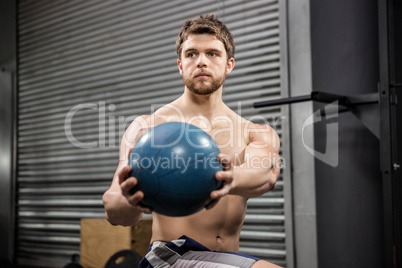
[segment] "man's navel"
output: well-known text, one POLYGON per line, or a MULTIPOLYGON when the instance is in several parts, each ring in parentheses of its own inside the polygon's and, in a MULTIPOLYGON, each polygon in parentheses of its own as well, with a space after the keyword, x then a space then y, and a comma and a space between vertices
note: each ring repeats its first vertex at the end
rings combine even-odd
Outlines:
POLYGON ((216 243, 217 247, 216 245, 216 250, 219 251, 223 249, 223 238, 222 240, 221 236, 218 235, 216 238, 216 243))

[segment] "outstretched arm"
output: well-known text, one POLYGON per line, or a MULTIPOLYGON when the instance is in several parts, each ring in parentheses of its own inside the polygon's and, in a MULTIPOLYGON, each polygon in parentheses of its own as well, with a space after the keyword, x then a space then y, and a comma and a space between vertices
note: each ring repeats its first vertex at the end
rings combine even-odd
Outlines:
POLYGON ((103 198, 106 219, 113 225, 119 225, 128 226, 136 224, 142 217, 144 212, 147 213, 151 213, 150 209, 139 206, 138 202, 143 198, 144 195, 140 190, 133 194, 131 192, 132 188, 137 184, 137 179, 129 176, 131 169, 128 164, 128 159, 131 151, 137 141, 144 131, 144 125, 145 121, 143 117, 135 119, 126 131, 122 138, 120 150, 120 160, 111 185, 109 189, 104 193, 103 198))
POLYGON ((257 197, 273 189, 275 185, 280 172, 280 158, 279 154, 280 142, 277 133, 270 127, 266 125, 261 126, 253 124, 253 128, 249 130, 249 143, 245 149, 244 162, 239 166, 235 166, 227 155, 220 154, 218 157, 223 165, 225 170, 216 173, 216 179, 223 181, 224 185, 221 189, 211 192, 211 198, 216 199, 228 194, 240 195, 246 198, 257 197))

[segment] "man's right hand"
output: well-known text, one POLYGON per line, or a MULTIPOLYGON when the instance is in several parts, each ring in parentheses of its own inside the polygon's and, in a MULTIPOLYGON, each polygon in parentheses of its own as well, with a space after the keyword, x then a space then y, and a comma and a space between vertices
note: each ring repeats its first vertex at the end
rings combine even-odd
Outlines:
POLYGON ((118 172, 118 176, 119 182, 123 196, 128 200, 129 204, 130 204, 135 207, 142 212, 147 213, 152 213, 152 209, 142 206, 138 203, 144 198, 144 193, 141 191, 137 191, 134 193, 132 193, 132 189, 136 186, 138 182, 136 178, 134 177, 129 177, 129 175, 131 171, 131 167, 129 166, 125 166, 118 172))

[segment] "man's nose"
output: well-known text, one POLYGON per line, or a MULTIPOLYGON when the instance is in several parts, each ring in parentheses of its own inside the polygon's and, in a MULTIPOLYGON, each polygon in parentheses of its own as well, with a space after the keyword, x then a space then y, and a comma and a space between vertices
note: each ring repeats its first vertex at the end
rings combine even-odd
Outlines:
POLYGON ((198 60, 197 62, 197 66, 198 68, 202 68, 207 66, 207 60, 205 55, 203 54, 199 54, 198 60))

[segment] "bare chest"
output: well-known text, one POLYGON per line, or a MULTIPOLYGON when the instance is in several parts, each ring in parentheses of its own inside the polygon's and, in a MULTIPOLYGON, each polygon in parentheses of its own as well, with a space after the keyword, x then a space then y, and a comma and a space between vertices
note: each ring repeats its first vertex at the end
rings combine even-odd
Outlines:
POLYGON ((242 164, 244 161, 245 148, 247 147, 248 138, 245 132, 241 128, 237 128, 219 127, 212 129, 210 133, 209 133, 216 143, 221 153, 228 155, 236 166, 242 164))
MULTIPOLYGON (((196 126, 200 128, 210 135, 216 143, 221 153, 228 155, 236 166, 242 164, 244 161, 245 149, 248 144, 249 138, 247 129, 244 122, 236 120, 236 118, 224 117, 216 117, 212 122, 204 118, 195 119, 193 118, 185 121, 188 123, 196 126)), ((144 131, 148 130, 149 128, 165 122, 174 121, 183 121, 178 118, 171 118, 157 117, 155 121, 146 129, 144 131)))

